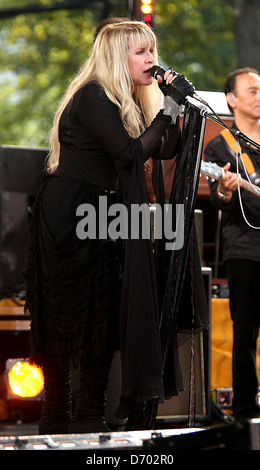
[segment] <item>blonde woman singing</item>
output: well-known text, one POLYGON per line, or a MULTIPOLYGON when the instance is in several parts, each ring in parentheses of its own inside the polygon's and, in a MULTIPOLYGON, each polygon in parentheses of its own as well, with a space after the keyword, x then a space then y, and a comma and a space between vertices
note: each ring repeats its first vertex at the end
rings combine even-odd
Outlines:
MULTIPOLYGON (((144 23, 130 21, 106 26, 98 34, 90 56, 70 85, 57 111, 50 135, 50 151, 47 162, 47 175, 46 180, 36 199, 32 227, 32 242, 26 274, 27 282, 26 310, 31 314, 31 361, 42 366, 45 380, 45 406, 40 423, 40 433, 91 432, 109 431, 104 418, 107 385, 111 363, 115 350, 120 349, 122 356, 122 395, 117 416, 126 418, 130 416, 132 406, 144 399, 163 399, 158 317, 154 287, 154 274, 151 262, 151 240, 131 240, 113 239, 108 236, 78 237, 77 228, 80 218, 76 210, 84 204, 93 207, 97 216, 97 235, 102 222, 99 207, 100 197, 106 198, 107 212, 113 203, 130 204, 148 202, 144 166, 150 156, 157 161, 175 157, 180 140, 179 107, 173 100, 164 99, 158 85, 162 78, 153 79, 149 72, 152 66, 158 63, 156 36, 144 23), (80 367, 80 386, 74 415, 71 417, 71 369, 80 367)), ((168 68, 164 77, 167 85, 175 79, 172 70, 168 68)))

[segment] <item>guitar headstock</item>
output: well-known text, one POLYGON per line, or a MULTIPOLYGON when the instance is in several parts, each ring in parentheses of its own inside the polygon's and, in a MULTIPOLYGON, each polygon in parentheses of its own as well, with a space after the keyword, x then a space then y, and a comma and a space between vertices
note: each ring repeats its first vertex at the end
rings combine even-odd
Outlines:
POLYGON ((219 166, 216 163, 201 161, 201 166, 200 170, 205 176, 210 178, 214 180, 218 180, 224 174, 224 170, 219 166))

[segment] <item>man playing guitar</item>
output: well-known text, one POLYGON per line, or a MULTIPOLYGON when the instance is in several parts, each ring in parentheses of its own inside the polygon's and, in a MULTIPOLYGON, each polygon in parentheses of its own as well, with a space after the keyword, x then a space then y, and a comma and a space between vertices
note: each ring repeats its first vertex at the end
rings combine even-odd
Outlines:
POLYGON ((238 192, 239 183, 237 173, 237 166, 242 179, 249 179, 255 186, 260 186, 260 152, 251 142, 260 143, 260 77, 258 71, 248 68, 235 70, 227 76, 224 90, 229 108, 234 115, 234 121, 233 128, 240 131, 250 139, 250 144, 241 140, 237 143, 233 134, 226 128, 209 143, 204 153, 206 162, 212 162, 223 168, 224 172, 220 178, 210 183, 210 198, 215 207, 222 211, 222 257, 226 271, 229 287, 230 309, 233 322, 233 358, 232 363, 233 385, 233 412, 236 419, 246 419, 260 416, 260 408, 257 402, 258 384, 256 369, 256 347, 259 330, 260 313, 259 302, 260 266, 260 198, 240 187, 238 192))

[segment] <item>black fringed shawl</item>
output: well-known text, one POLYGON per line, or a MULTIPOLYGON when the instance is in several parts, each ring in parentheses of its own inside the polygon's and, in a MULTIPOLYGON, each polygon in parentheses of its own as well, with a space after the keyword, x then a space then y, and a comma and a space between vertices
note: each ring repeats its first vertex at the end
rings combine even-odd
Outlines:
MULTIPOLYGON (((194 226, 194 212, 198 185, 201 150, 200 146, 201 140, 202 119, 199 110, 188 104, 185 110, 182 138, 170 201, 173 211, 177 204, 184 204, 185 219, 184 224, 184 242, 182 250, 166 251, 161 240, 158 244, 159 253, 154 253, 151 240, 139 239, 135 240, 128 239, 126 243, 126 259, 121 309, 121 348, 122 370, 122 387, 121 402, 116 416, 125 417, 129 415, 129 405, 134 402, 146 401, 158 397, 160 401, 164 400, 163 376, 165 363, 174 334, 178 331, 188 333, 200 331, 208 326, 208 313, 194 226), (155 265, 155 258, 160 261, 155 265)), ((137 158, 130 177, 128 172, 128 188, 124 196, 132 203, 141 204, 148 201, 144 170, 141 159, 137 158)), ((167 391, 167 395, 178 392, 178 384, 171 384, 171 390, 167 391)), ((159 165, 155 165, 157 169, 157 184, 160 177, 158 170, 159 165)), ((124 175, 120 175, 125 189, 124 175)), ((137 142, 136 153, 141 152, 137 142)))

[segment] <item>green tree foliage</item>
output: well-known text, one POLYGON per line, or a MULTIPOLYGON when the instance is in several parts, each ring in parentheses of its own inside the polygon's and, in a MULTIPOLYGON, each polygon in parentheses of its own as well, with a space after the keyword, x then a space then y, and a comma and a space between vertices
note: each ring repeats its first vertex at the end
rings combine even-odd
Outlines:
MULTIPOLYGON (((88 55, 93 43, 93 33, 100 17, 98 10, 62 10, 55 12, 19 15, 11 19, 0 20, 0 79, 2 92, 0 96, 0 144, 8 144, 32 146, 47 146, 48 133, 59 101, 69 82, 88 55)), ((7 0, 8 8, 24 3, 16 0, 7 0)), ((2 0, 1 10, 4 6, 2 0)), ((43 1, 38 3, 49 3, 43 1)))
MULTIPOLYGON (((0 9, 0 145, 46 146, 48 142, 48 133, 59 101, 69 82, 89 54, 93 43, 93 34, 99 21, 102 8, 102 1, 89 9, 63 10, 40 13, 20 14, 11 18, 1 18, 1 11, 12 8, 22 8, 32 5, 49 6, 62 0, 0 0, 0 9)), ((232 8, 223 0, 156 0, 156 32, 159 38, 159 46, 160 54, 165 63, 187 76, 194 84, 197 90, 222 90, 224 78, 227 72, 236 65, 236 58, 232 26, 232 8)), ((114 0, 109 16, 126 16, 126 1, 114 0)))
POLYGON ((165 62, 178 71, 186 75, 193 83, 197 90, 222 91, 225 77, 230 70, 236 67, 236 53, 233 30, 233 11, 230 5, 224 0, 156 0, 156 29, 159 39, 161 56, 165 62))

